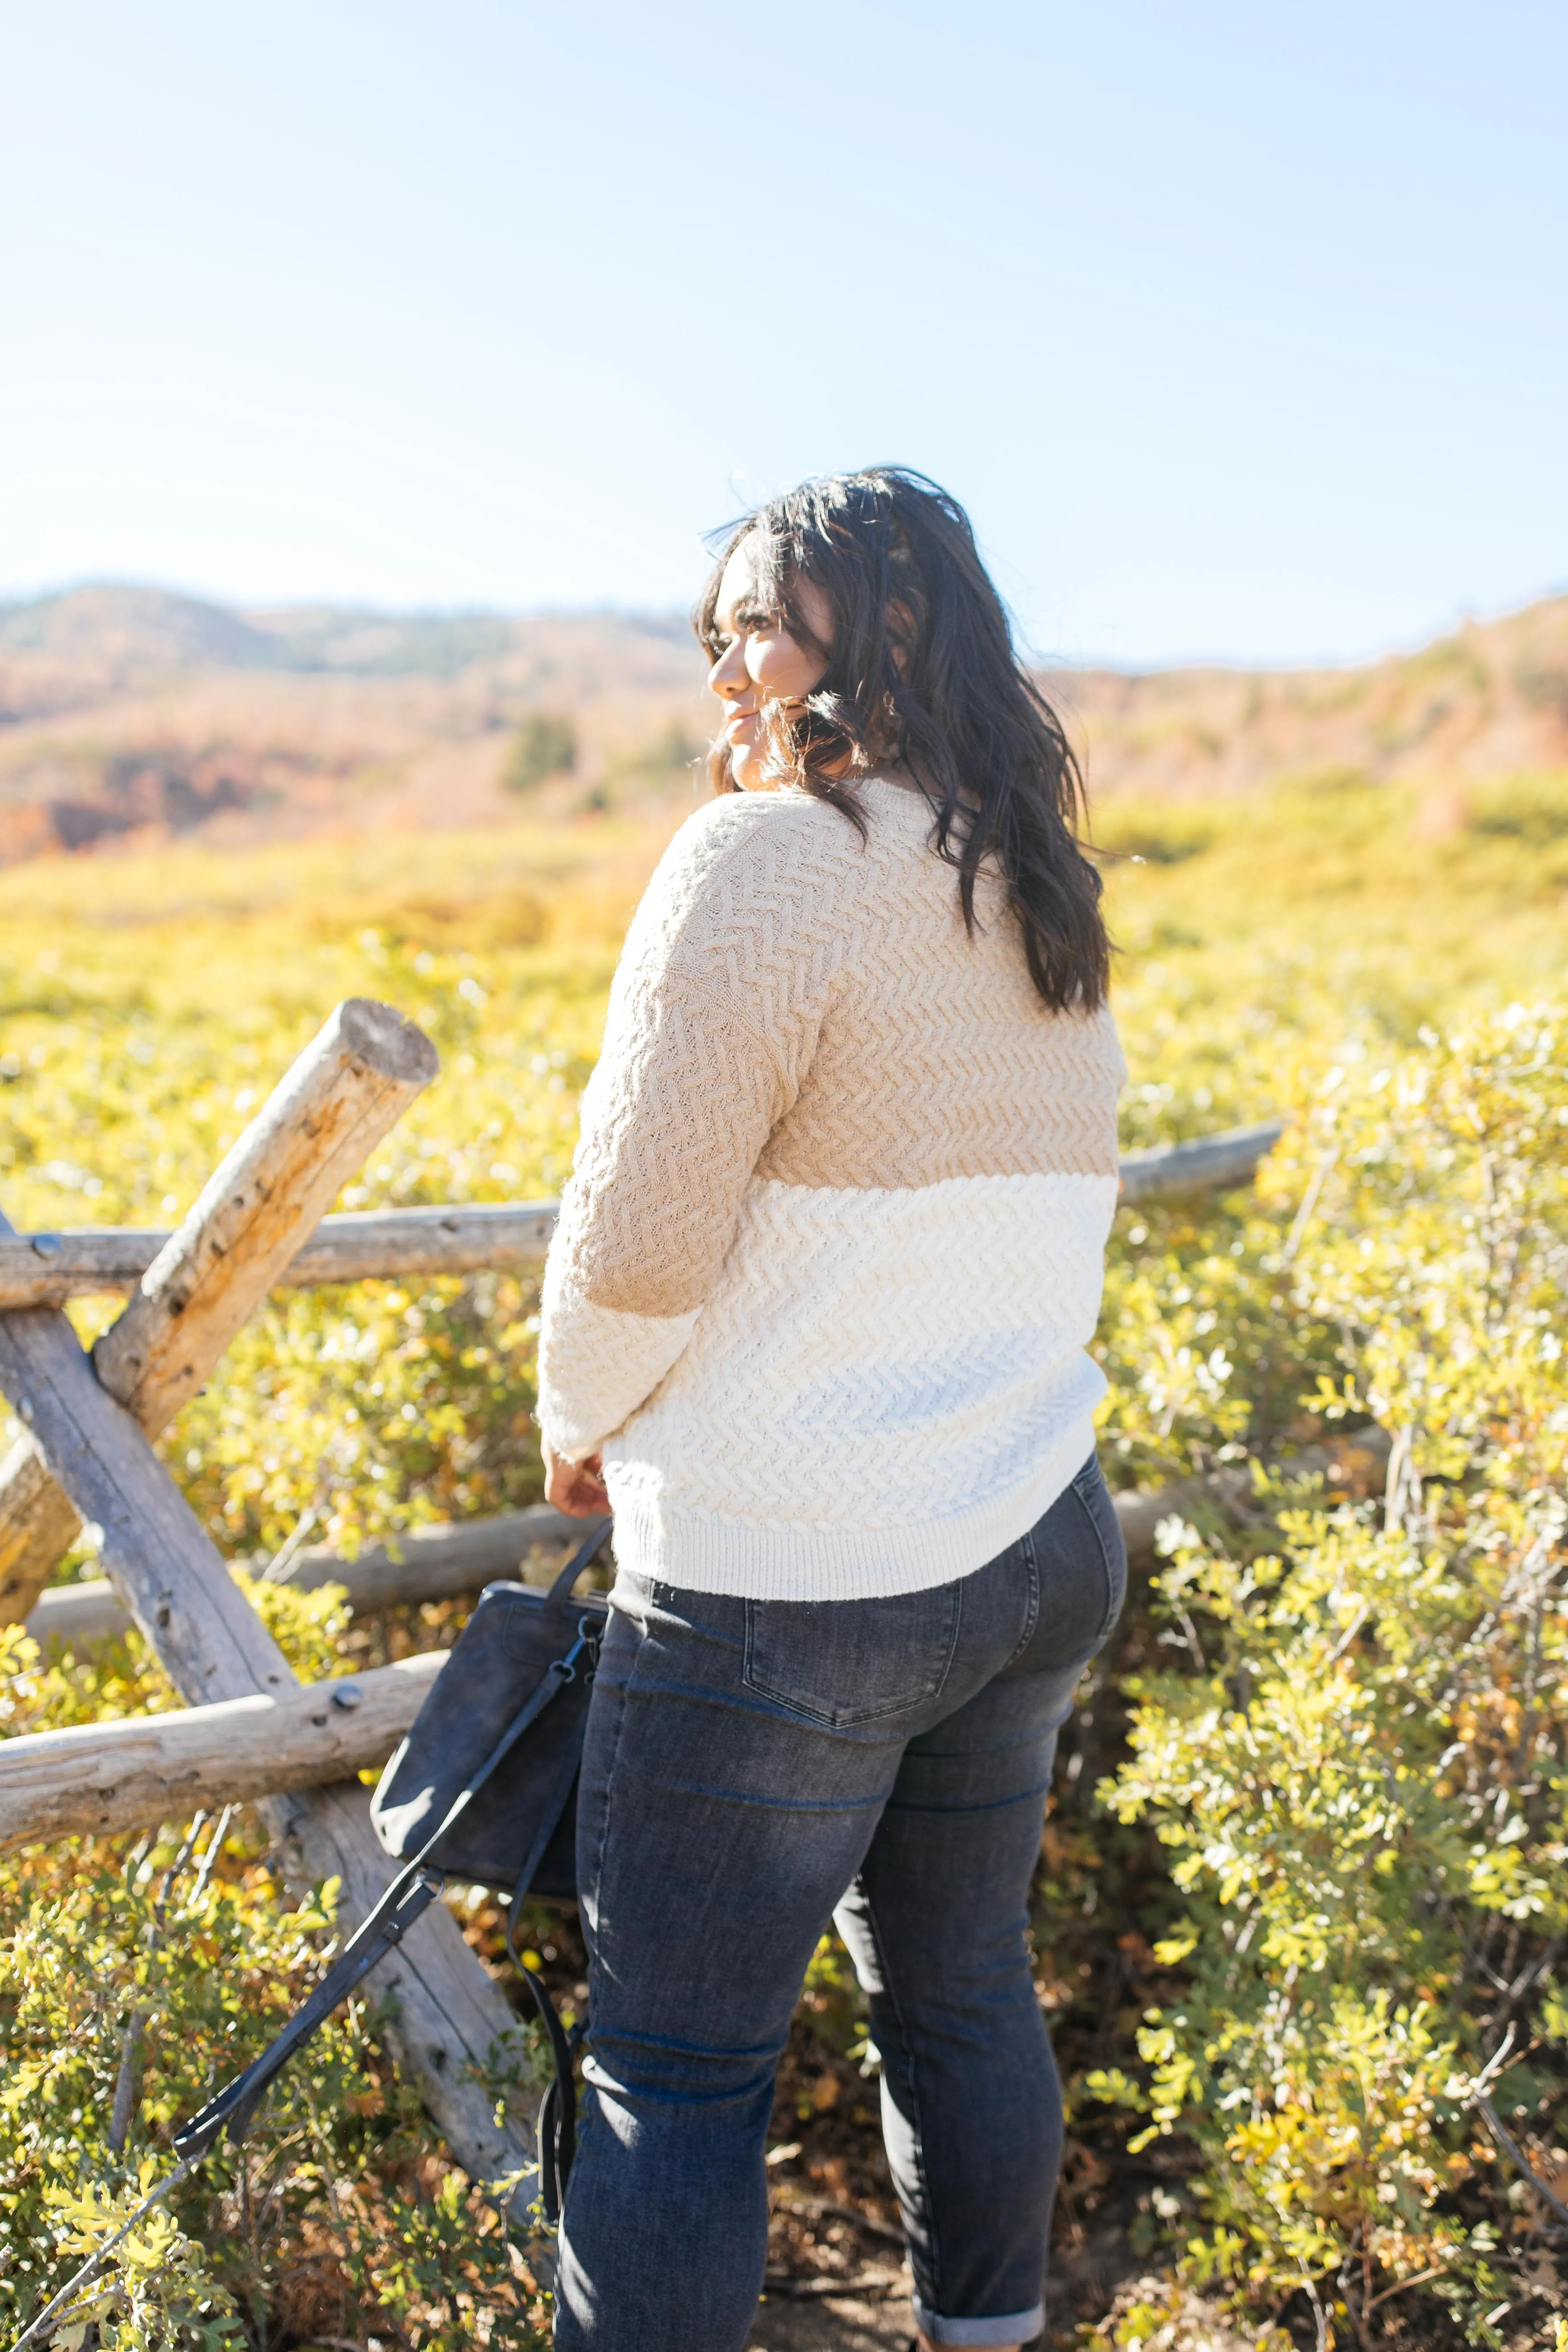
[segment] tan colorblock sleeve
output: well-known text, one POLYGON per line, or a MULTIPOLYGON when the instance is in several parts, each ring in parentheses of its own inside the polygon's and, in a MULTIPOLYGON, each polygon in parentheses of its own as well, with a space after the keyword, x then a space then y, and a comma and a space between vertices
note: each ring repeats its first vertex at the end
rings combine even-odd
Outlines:
POLYGON ((684 1349, 731 1244, 744 1192, 773 1127, 794 1101, 815 1045, 831 961, 823 955, 821 886, 836 848, 821 820, 847 828, 833 811, 763 804, 738 796, 703 810, 676 837, 638 909, 612 991, 603 1054, 583 1098, 582 1133, 546 1269, 540 1357, 540 1422, 552 1447, 571 1460, 593 1453, 653 1391, 684 1349))

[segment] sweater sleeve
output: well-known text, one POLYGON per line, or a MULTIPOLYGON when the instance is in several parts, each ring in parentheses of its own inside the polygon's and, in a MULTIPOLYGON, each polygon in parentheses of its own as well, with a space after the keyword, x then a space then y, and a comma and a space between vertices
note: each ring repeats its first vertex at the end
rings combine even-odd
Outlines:
POLYGON ((685 1349, 735 1234, 743 1194, 773 1129, 795 1098, 815 1048, 823 992, 801 916, 801 847, 821 833, 815 803, 802 811, 737 795, 704 807, 677 835, 637 910, 612 988, 603 1053, 583 1097, 581 1136, 544 1273, 538 1419, 552 1448, 570 1461, 591 1454, 648 1398, 685 1349))

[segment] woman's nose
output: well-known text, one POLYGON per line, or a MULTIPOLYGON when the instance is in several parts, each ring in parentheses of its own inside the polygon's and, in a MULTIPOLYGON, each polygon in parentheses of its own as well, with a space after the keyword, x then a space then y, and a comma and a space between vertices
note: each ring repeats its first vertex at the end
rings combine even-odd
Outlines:
POLYGON ((710 690, 719 698, 734 699, 748 690, 752 683, 744 660, 741 641, 737 638, 712 666, 708 681, 710 690))

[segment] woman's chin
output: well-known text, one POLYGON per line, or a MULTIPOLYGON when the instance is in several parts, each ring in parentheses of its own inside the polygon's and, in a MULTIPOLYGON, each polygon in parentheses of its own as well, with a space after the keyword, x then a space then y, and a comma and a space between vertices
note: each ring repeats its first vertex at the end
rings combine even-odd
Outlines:
POLYGON ((730 774, 736 788, 742 791, 756 791, 772 789, 775 780, 767 772, 758 747, 740 740, 731 740, 729 749, 730 774))

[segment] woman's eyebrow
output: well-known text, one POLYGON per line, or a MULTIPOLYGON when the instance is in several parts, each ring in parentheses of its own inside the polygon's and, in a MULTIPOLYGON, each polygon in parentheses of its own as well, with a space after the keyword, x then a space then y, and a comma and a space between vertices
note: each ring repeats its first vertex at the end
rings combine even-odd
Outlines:
POLYGON ((755 599, 748 599, 736 605, 731 613, 716 612, 709 625, 710 635, 716 637, 734 637, 746 628, 770 620, 773 615, 755 599))

